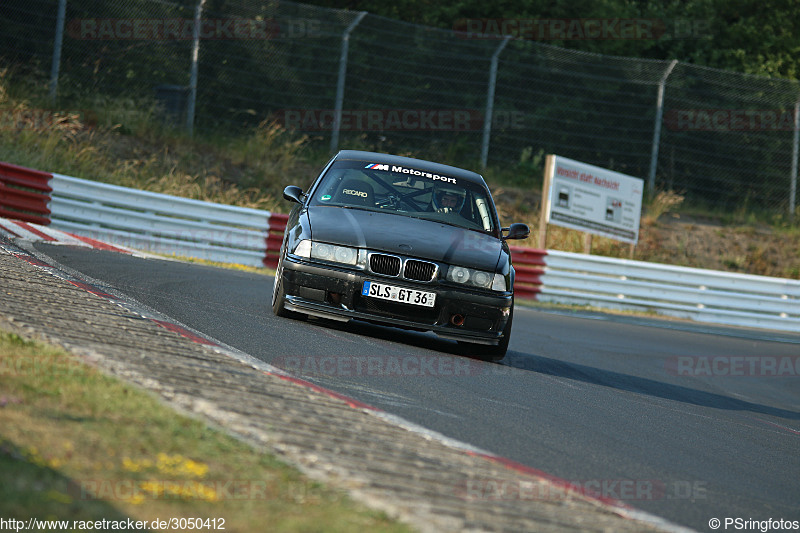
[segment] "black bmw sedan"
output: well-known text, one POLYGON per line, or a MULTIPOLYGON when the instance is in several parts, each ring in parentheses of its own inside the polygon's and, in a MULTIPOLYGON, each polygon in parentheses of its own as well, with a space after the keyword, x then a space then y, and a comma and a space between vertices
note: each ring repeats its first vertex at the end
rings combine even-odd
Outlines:
POLYGON ((308 315, 343 321, 355 319, 396 327, 433 332, 441 337, 471 344, 472 352, 490 361, 504 358, 512 329, 514 272, 506 240, 526 238, 530 232, 525 224, 514 224, 502 229, 489 189, 480 174, 447 165, 393 155, 345 150, 333 157, 306 193, 296 186, 287 186, 283 196, 296 204, 290 213, 284 236, 272 298, 273 312, 279 316, 302 318, 308 315))

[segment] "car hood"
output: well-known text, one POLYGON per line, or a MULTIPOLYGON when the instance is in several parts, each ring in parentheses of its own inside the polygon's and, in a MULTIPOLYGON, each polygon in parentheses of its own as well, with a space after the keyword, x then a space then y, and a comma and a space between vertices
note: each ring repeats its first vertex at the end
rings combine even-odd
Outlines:
POLYGON ((329 206, 313 206, 306 211, 311 231, 311 238, 316 241, 357 247, 491 271, 495 271, 502 249, 502 242, 493 236, 432 221, 394 214, 329 206))

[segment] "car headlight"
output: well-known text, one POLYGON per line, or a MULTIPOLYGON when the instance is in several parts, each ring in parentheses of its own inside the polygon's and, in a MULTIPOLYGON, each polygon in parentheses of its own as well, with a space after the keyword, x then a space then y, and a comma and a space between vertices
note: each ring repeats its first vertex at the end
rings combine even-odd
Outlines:
POLYGON ((358 250, 354 248, 315 242, 312 241, 311 248, 311 258, 316 259, 333 262, 351 265, 356 265, 358 258, 358 250))
POLYGON ((492 285, 492 290, 500 292, 504 292, 508 290, 507 288, 506 279, 502 274, 496 272, 492 285))
POLYGON ((481 271, 475 271, 473 277, 473 281, 476 286, 482 287, 486 287, 492 282, 492 277, 489 273, 481 271))
POLYGON ((308 259, 311 255, 311 244, 312 244, 310 240, 301 240, 297 244, 292 252, 295 255, 308 259))
POLYGON ((463 267, 451 267, 448 272, 448 280, 459 283, 465 283, 469 282, 471 270, 463 267))
POLYGON ((292 254, 308 259, 313 259, 350 265, 355 265, 362 266, 363 261, 360 259, 365 255, 355 248, 334 245, 306 240, 301 240, 295 247, 292 254))
POLYGON ((500 274, 494 274, 483 271, 470 269, 465 267, 455 266, 451 266, 448 270, 447 279, 453 282, 472 286, 500 291, 505 291, 505 278, 500 274))

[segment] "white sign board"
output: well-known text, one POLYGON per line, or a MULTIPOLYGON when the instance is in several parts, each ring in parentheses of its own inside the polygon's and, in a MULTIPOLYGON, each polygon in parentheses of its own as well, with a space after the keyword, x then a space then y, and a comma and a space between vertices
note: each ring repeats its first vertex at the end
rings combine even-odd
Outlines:
POLYGON ((545 176, 545 180, 550 182, 546 214, 547 223, 591 233, 634 244, 638 239, 644 180, 559 156, 552 156, 554 164, 547 166, 551 176, 545 176))

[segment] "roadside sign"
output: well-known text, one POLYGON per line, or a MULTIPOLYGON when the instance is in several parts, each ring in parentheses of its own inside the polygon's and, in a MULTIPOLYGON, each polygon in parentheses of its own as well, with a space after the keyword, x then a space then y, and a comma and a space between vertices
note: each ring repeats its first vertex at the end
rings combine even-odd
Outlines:
POLYGON ((545 170, 544 210, 547 223, 578 230, 633 244, 637 244, 640 221, 644 180, 556 155, 548 155, 545 170))

